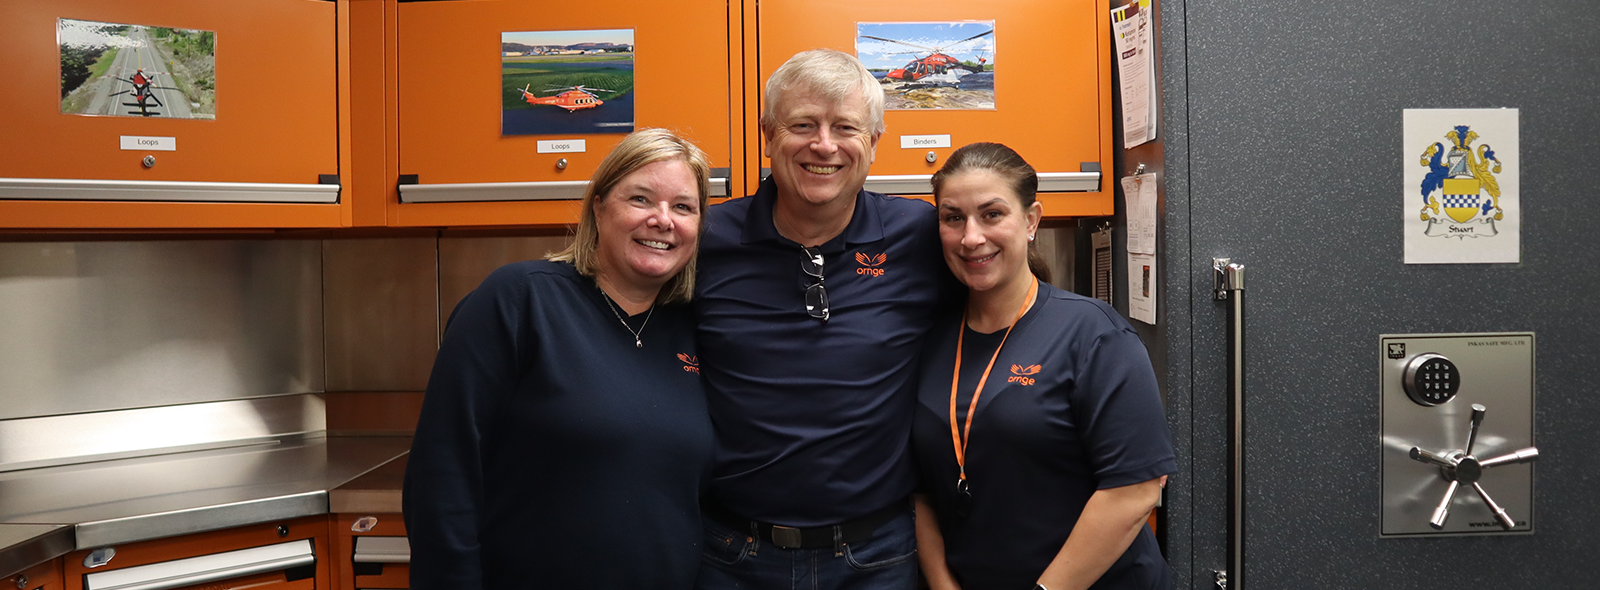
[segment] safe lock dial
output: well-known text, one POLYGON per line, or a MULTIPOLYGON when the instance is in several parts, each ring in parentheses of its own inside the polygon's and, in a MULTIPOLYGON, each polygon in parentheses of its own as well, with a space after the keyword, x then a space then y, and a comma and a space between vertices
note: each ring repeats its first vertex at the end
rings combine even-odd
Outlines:
POLYGON ((1411 400, 1423 406, 1436 406, 1447 402, 1454 398, 1461 384, 1461 375, 1455 364, 1443 355, 1436 353, 1426 353, 1418 355, 1407 363, 1402 374, 1402 388, 1411 400))
MULTIPOLYGON (((1429 526, 1437 530, 1443 530, 1453 497, 1461 485, 1470 485, 1489 508, 1504 529, 1511 531, 1517 524, 1499 504, 1495 502, 1478 481, 1485 470, 1504 465, 1534 462, 1538 457, 1538 448, 1530 447, 1492 458, 1480 460, 1473 455, 1473 446, 1486 413, 1486 406, 1473 404, 1467 443, 1465 450, 1453 450, 1436 453, 1413 447, 1408 454, 1413 460, 1438 466, 1442 477, 1449 482, 1443 498, 1433 513, 1429 526)), ((1411 370, 1409 365, 1407 371, 1408 378, 1411 370)))

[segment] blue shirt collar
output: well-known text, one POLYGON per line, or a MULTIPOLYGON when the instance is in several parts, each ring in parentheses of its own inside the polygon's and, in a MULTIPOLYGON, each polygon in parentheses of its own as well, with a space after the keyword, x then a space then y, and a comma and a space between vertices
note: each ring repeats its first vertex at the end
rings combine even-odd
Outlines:
MULTIPOLYGON (((836 253, 844 250, 850 245, 876 242, 883 239, 883 226, 879 208, 882 196, 862 189, 858 192, 851 221, 841 234, 821 246, 821 251, 825 253, 836 253)), ((750 196, 751 201, 744 222, 741 238, 742 244, 771 241, 787 245, 800 246, 791 240, 781 236, 776 229, 773 219, 773 214, 777 193, 775 182, 770 176, 761 182, 756 193, 750 196)))

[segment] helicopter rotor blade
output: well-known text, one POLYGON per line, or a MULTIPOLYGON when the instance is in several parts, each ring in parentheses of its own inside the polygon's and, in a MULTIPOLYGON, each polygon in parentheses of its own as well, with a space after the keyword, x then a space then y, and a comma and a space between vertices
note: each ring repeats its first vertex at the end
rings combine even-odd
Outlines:
POLYGON ((937 50, 943 51, 942 50, 960 45, 979 38, 993 34, 992 28, 991 30, 944 46, 942 46, 937 50))
POLYGON ((937 51, 937 49, 901 41, 868 35, 860 35, 860 37, 909 46, 929 51, 937 51))

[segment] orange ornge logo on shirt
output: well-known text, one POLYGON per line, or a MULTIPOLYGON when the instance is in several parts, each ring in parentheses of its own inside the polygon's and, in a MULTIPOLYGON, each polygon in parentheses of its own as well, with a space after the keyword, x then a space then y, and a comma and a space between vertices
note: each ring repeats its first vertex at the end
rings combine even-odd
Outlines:
POLYGON ((1017 383, 1026 386, 1035 384, 1035 379, 1028 376, 1036 374, 1043 368, 1039 365, 1035 364, 1030 366, 1012 365, 1011 368, 1012 376, 1008 378, 1008 382, 1013 383, 1017 383))
POLYGON ((679 360, 685 363, 683 370, 687 372, 699 373, 698 361, 697 357, 689 355, 685 353, 679 353, 677 356, 679 360))
POLYGON ((855 256, 857 262, 864 266, 857 269, 857 275, 883 276, 885 271, 881 268, 875 268, 882 265, 886 260, 886 254, 882 253, 872 256, 863 253, 857 252, 855 256))

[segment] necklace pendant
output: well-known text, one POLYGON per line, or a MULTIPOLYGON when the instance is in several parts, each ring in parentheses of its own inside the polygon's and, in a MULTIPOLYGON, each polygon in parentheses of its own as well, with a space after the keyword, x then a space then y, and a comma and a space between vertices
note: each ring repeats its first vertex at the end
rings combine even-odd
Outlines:
POLYGON ((642 340, 638 338, 636 338, 636 348, 642 348, 642 340))

